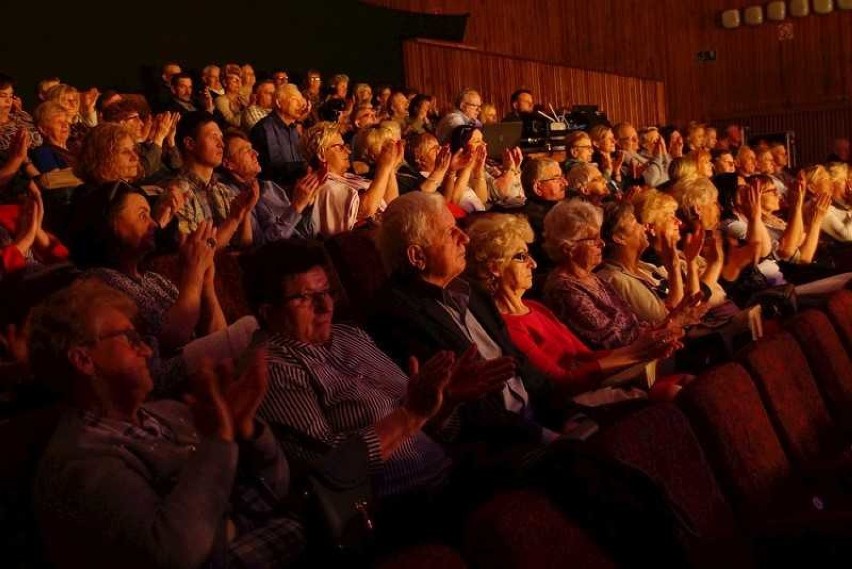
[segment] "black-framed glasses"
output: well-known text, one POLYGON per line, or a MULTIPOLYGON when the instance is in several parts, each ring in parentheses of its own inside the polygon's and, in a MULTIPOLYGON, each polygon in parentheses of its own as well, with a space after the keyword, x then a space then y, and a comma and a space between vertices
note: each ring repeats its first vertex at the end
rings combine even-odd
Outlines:
POLYGON ((335 300, 335 292, 331 289, 323 289, 323 290, 298 293, 285 296, 281 299, 285 302, 293 302, 298 305, 303 306, 314 306, 325 303, 328 299, 335 300))

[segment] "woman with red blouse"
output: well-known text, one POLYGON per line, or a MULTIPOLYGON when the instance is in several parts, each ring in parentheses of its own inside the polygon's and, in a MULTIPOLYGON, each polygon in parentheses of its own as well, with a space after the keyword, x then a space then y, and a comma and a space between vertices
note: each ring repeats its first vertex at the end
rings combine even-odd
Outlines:
POLYGON ((635 341, 625 347, 609 350, 592 351, 547 308, 538 302, 523 299, 523 295, 532 285, 535 260, 529 255, 528 246, 535 236, 525 217, 508 214, 486 214, 473 221, 467 229, 470 240, 467 250, 467 264, 469 276, 484 286, 491 292, 507 326, 512 341, 529 359, 531 363, 555 382, 562 384, 573 395, 597 389, 605 377, 629 366, 669 356, 678 345, 675 338, 666 332, 645 332, 635 341))

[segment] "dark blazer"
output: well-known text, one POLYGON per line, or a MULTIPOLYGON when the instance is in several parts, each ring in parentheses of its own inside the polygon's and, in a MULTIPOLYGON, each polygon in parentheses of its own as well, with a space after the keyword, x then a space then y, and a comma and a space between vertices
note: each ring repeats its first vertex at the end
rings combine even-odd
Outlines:
MULTIPOLYGON (((460 356, 472 343, 438 301, 444 292, 438 287, 415 278, 392 277, 375 297, 377 301, 371 312, 368 328, 379 346, 401 365, 405 365, 409 356, 414 355, 422 362, 441 350, 450 350, 460 356)), ((463 438, 499 438, 506 443, 506 437, 530 441, 540 439, 542 425, 559 430, 565 414, 565 402, 555 394, 551 383, 528 363, 512 344, 503 321, 490 296, 478 287, 471 287, 468 309, 506 355, 515 357, 518 363, 517 372, 527 390, 536 421, 525 420, 517 414, 506 410, 500 392, 485 395, 481 400, 463 405, 461 411, 463 426, 463 438)))

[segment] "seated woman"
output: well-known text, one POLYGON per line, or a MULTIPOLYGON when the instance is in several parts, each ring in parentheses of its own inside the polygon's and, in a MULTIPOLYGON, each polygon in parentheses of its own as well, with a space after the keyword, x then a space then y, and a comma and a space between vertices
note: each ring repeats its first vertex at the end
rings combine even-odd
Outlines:
POLYGON ((72 85, 60 84, 51 88, 46 94, 47 100, 56 102, 63 106, 67 112, 71 128, 71 132, 68 142, 68 147, 73 151, 77 151, 82 143, 83 138, 89 130, 99 123, 95 106, 99 93, 94 89, 82 93, 72 85))
POLYGON ((592 126, 589 131, 589 135, 593 147, 592 162, 597 165, 607 181, 607 185, 612 193, 617 192, 622 186, 622 175, 621 170, 625 156, 623 152, 616 150, 616 139, 612 129, 604 124, 592 126))
POLYGON ((524 205, 525 199, 520 180, 521 165, 523 161, 523 156, 519 148, 505 149, 501 167, 488 165, 487 147, 480 128, 468 125, 461 125, 453 128, 449 139, 451 151, 454 157, 460 150, 473 158, 468 170, 463 169, 459 171, 456 186, 463 188, 470 187, 486 210, 496 206, 512 208, 524 205))
POLYGON ((42 225, 44 214, 44 206, 39 189, 35 183, 30 182, 28 193, 21 204, 8 204, 0 205, 0 280, 13 273, 37 268, 43 265, 64 262, 68 257, 68 250, 56 237, 45 231, 42 225))
MULTIPOLYGON (((839 162, 830 164, 827 168, 819 166, 806 170, 806 178, 811 186, 817 187, 819 191, 829 194, 831 198, 831 202, 821 224, 821 229, 824 234, 837 241, 847 243, 852 241, 852 180, 848 164, 839 162), (830 182, 830 185, 824 182, 826 175, 830 182)), ((816 199, 813 199, 811 206, 815 205, 816 199)))
POLYGON ((578 198, 556 204, 544 218, 544 249, 556 266, 548 276, 543 289, 545 303, 561 321, 567 325, 592 350, 621 348, 630 345, 638 339, 641 331, 638 318, 629 306, 611 286, 592 271, 602 262, 603 241, 600 236, 602 218, 600 209, 578 198))
POLYGON ((10 76, 0 73, 0 123, 0 156, 9 152, 21 138, 24 132, 30 134, 26 139, 31 149, 42 144, 42 139, 40 134, 33 124, 31 116, 21 108, 21 100, 14 93, 14 81, 10 76))
POLYGON ((243 567, 287 567, 299 560, 305 547, 304 528, 283 507, 289 488, 289 467, 268 427, 254 417, 267 388, 264 352, 257 352, 240 378, 204 367, 195 379, 189 405, 176 401, 145 402, 153 387, 147 361, 153 352, 132 326, 135 309, 131 299, 97 281, 85 278, 54 294, 35 310, 30 320, 29 355, 33 373, 61 396, 66 408, 40 463, 35 482, 35 510, 51 560, 58 567, 180 567, 220 566, 243 567), (264 482, 265 492, 258 491, 256 479, 264 482))
POLYGON ((116 181, 112 185, 99 188, 80 200, 71 230, 71 255, 76 264, 132 298, 139 308, 143 332, 158 339, 164 352, 170 353, 185 345, 196 335, 203 336, 225 329, 226 324, 214 286, 215 231, 209 222, 204 222, 186 240, 180 249, 182 274, 178 286, 160 274, 142 269, 142 262, 155 248, 155 235, 159 225, 151 216, 151 209, 143 191, 123 181, 116 181))
POLYGON ((369 179, 350 172, 350 161, 351 149, 344 143, 336 123, 321 122, 308 129, 303 138, 306 161, 313 170, 327 175, 317 192, 313 210, 312 226, 317 234, 326 237, 353 229, 356 225, 371 222, 398 194, 394 172, 402 162, 404 149, 402 144, 390 144, 385 146, 377 158, 373 178, 369 179))
POLYGON ((248 105, 241 93, 242 84, 242 80, 239 74, 235 73, 228 73, 225 78, 224 85, 225 93, 215 98, 215 114, 217 118, 221 122, 223 129, 229 126, 237 128, 241 127, 241 121, 242 113, 248 105))
POLYGON ((543 305, 535 301, 523 299, 523 295, 532 285, 532 273, 536 265, 527 248, 534 238, 532 230, 525 218, 509 214, 488 214, 477 218, 466 228, 470 241, 467 250, 467 274, 491 293, 515 346, 529 358, 530 362, 551 380, 564 386, 568 393, 577 394, 598 388, 607 374, 635 364, 669 356, 676 347, 674 337, 646 332, 629 345, 611 350, 592 351, 543 305))
POLYGON ((43 137, 44 143, 29 152, 34 166, 41 172, 39 183, 45 190, 44 197, 46 216, 45 226, 53 230, 60 230, 67 227, 71 199, 74 188, 82 183, 73 173, 72 169, 76 160, 76 152, 69 149, 70 123, 68 114, 64 107, 55 101, 46 101, 37 107, 34 114, 36 125, 43 137))

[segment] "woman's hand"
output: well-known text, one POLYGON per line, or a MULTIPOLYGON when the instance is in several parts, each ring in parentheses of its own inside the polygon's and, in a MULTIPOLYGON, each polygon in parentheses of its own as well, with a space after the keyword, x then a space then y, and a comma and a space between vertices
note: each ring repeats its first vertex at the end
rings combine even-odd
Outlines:
POLYGON ((484 172, 487 155, 487 147, 483 144, 476 146, 472 153, 473 155, 473 172, 480 173, 484 172))
POLYGON ((153 219, 157 222, 160 228, 166 227, 176 213, 180 211, 185 205, 185 189, 178 183, 171 183, 157 201, 152 214, 153 219))
POLYGON ((814 224, 821 225, 822 221, 828 213, 832 200, 831 194, 823 192, 823 193, 817 194, 813 201, 813 206, 809 221, 809 226, 814 224))
POLYGON ((679 158, 683 156, 684 142, 682 135, 678 131, 674 131, 671 136, 669 152, 672 158, 679 158))
POLYGON ((452 157, 449 145, 443 145, 438 149, 434 167, 429 177, 438 184, 442 182, 447 172, 450 168, 452 157))
POLYGON ((17 231, 12 245, 25 257, 28 255, 34 244, 38 233, 41 228, 41 220, 43 217, 43 211, 39 212, 40 204, 40 199, 38 199, 31 193, 21 207, 20 213, 18 218, 17 231))
POLYGON ((194 232, 187 236, 180 248, 180 254, 186 271, 195 276, 195 282, 200 284, 208 270, 213 263, 217 245, 216 236, 216 231, 211 221, 204 220, 200 222, 194 232))
POLYGON ((741 203, 745 213, 751 220, 762 219, 761 190, 758 182, 755 179, 754 183, 750 183, 747 191, 744 192, 743 198, 741 203))
POLYGON ((506 172, 519 173, 523 157, 522 151, 518 146, 510 149, 508 148, 503 150, 503 171, 506 172))
POLYGON ((320 176, 320 174, 309 169, 308 174, 297 181, 293 191, 293 197, 292 206, 298 213, 302 213, 306 208, 314 203, 318 190, 325 182, 325 176, 320 176))
POLYGON ((687 262, 692 262, 697 258, 702 249, 704 242, 705 233, 703 225, 700 220, 695 223, 693 230, 685 236, 684 249, 684 255, 687 262))
POLYGON ((473 160, 472 154, 466 148, 459 148, 452 156, 450 163, 449 170, 453 172, 457 172, 466 168, 472 164, 473 160))
POLYGON ((634 342, 627 347, 632 357, 638 362, 646 362, 659 359, 665 359, 669 357, 683 345, 679 342, 679 334, 672 330, 667 329, 659 330, 645 329, 634 342))
POLYGON ((448 351, 443 351, 436 354, 421 367, 416 357, 411 357, 409 361, 409 378, 408 387, 403 407, 408 413, 418 420, 424 423, 438 413, 442 406, 444 398, 444 391, 451 378, 451 373, 455 359, 454 355, 448 351))

